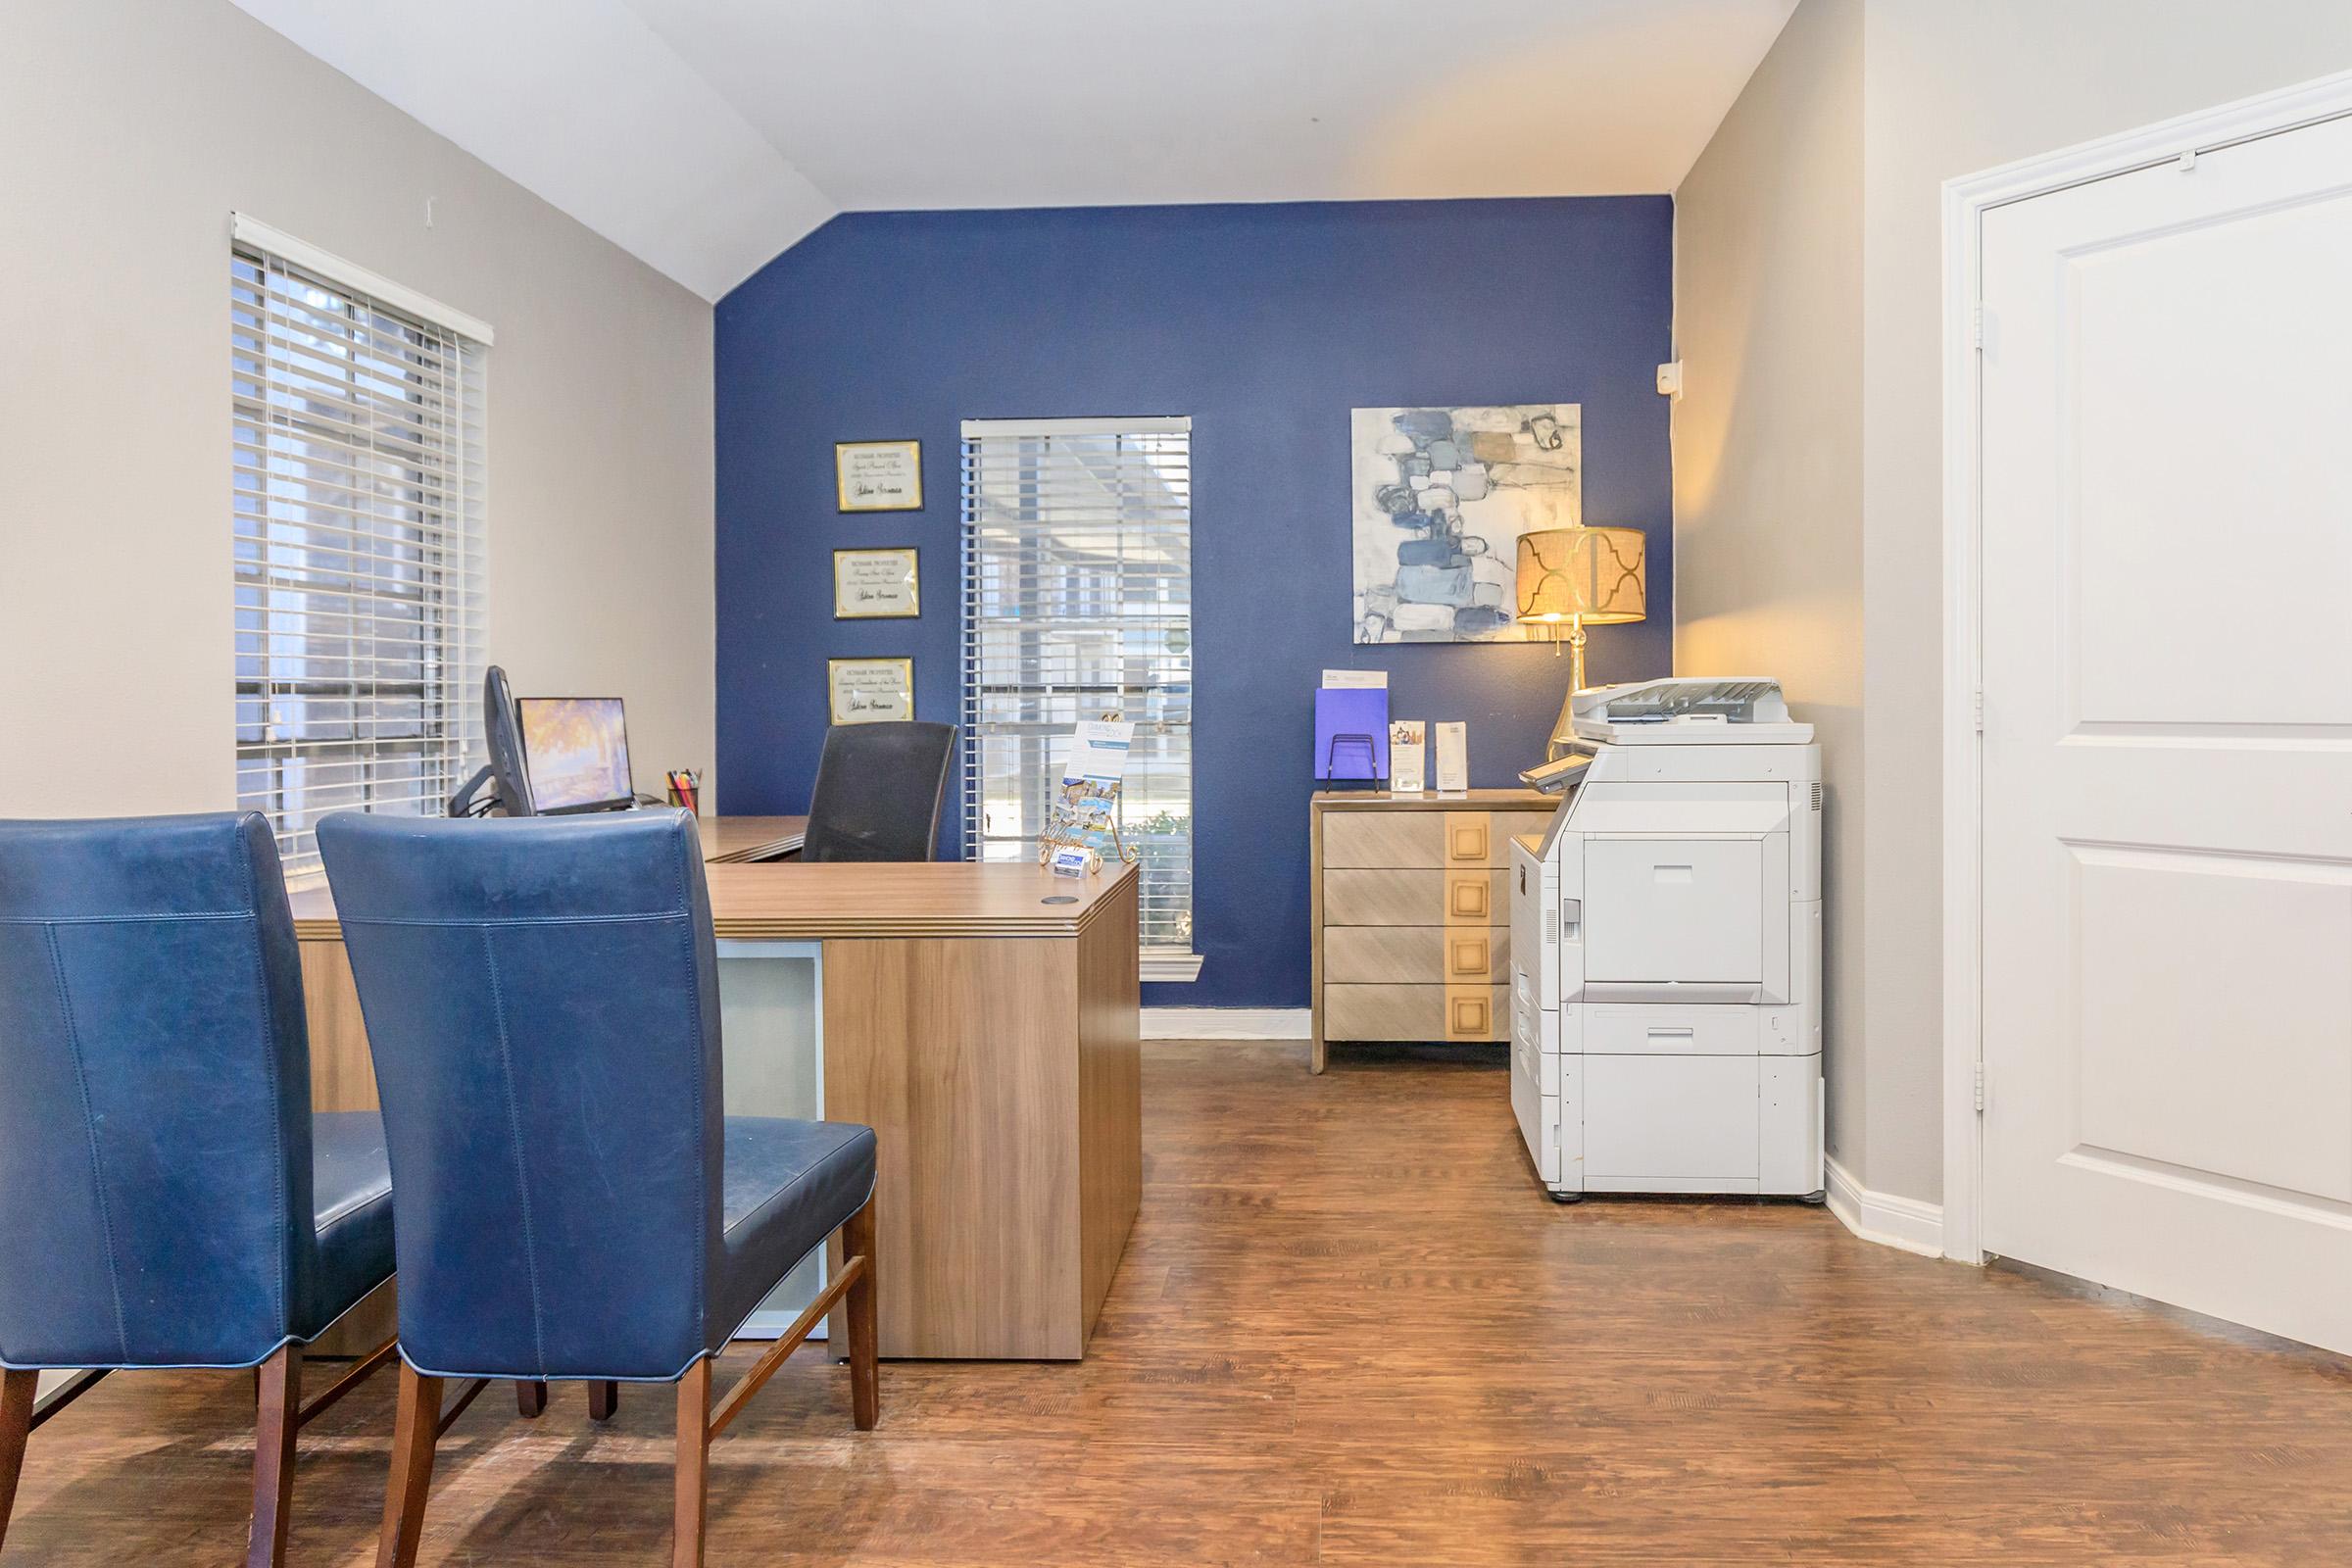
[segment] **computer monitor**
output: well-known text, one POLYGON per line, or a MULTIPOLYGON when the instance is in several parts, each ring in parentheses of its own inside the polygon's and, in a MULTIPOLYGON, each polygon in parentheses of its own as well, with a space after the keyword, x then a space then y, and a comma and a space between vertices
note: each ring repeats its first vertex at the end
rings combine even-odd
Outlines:
POLYGON ((532 810, 540 815, 626 808, 635 803, 621 700, 616 698, 522 698, 515 703, 532 810))
MULTIPOLYGON (((499 808, 509 816, 536 815, 529 776, 525 765, 514 702, 504 668, 493 664, 486 669, 483 694, 485 737, 490 760, 491 788, 499 808)), ((469 808, 474 785, 469 785, 463 802, 469 808)), ((454 802, 451 814, 469 814, 454 802)))

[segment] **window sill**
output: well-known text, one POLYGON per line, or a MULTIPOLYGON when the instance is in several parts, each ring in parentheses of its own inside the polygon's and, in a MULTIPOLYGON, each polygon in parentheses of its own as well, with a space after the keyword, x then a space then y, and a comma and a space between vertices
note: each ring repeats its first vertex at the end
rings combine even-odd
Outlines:
POLYGON ((1196 954, 1174 950, 1145 950, 1141 956, 1141 982, 1150 984, 1170 983, 1191 983, 1198 980, 1202 966, 1202 957, 1196 954))

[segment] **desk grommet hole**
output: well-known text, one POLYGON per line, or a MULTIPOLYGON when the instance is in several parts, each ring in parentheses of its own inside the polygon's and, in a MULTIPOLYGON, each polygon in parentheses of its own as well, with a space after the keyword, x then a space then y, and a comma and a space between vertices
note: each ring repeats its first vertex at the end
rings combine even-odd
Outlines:
POLYGON ((1080 902, 1078 896, 1064 894, 1049 896, 1042 899, 1041 903, 1047 905, 1072 905, 1080 902))

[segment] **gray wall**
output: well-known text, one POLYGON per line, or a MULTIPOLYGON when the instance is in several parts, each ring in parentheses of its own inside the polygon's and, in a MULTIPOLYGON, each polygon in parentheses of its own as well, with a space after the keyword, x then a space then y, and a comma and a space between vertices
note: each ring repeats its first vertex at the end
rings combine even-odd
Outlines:
MULTIPOLYGON (((1682 615, 1757 621, 1754 640, 1710 645, 1695 626, 1678 645, 1678 666, 1753 647, 1759 667, 1814 670, 1857 569, 1861 580, 1861 757, 1830 760, 1841 805, 1832 895, 1859 902, 1832 926, 1833 1132, 1841 1160, 1867 1188, 1941 1200, 1940 643, 1944 585, 1941 567, 1940 186, 1947 179, 2352 67, 2352 4, 2334 0, 1804 0, 1778 46, 1726 121, 1682 192, 1680 332, 1693 388, 1675 426, 1682 615), (1860 448, 1858 543, 1836 524, 1774 515, 1769 475, 1710 480, 1707 469, 1728 454, 1699 439, 1709 368, 1691 344, 1732 339, 1725 319, 1807 324, 1823 355, 1846 356, 1849 331, 1860 332, 1860 399, 1839 398, 1794 357, 1751 356, 1740 375, 1762 398, 1803 396, 1816 408, 1811 444, 1837 470, 1805 492, 1835 505, 1854 442, 1860 448), (1806 116, 1826 124, 1851 92, 1850 58, 1834 44, 1860 6, 1860 188, 1839 208, 1837 136, 1806 139, 1806 116), (1773 241, 1777 220, 1756 221, 1760 249, 1724 224, 1723 171, 1737 168, 1757 186, 1737 199, 1765 212, 1812 213, 1830 235, 1773 241), (1852 227, 1861 230, 1859 297, 1839 311, 1832 297, 1843 284, 1786 259, 1808 244, 1832 267, 1852 227), (1811 599, 1767 556, 1794 525, 1812 558, 1811 599), (1708 274, 1741 294, 1736 306, 1701 292, 1708 274)), ((1802 422, 1796 414, 1746 413, 1759 446, 1802 422)), ((1749 328, 1744 342, 1769 346, 1770 330, 1749 328)), ((1837 687, 1808 675, 1835 710, 1837 687)))
POLYGON ((220 809, 233 804, 227 221, 238 209, 490 322, 489 652, 525 691, 625 696, 641 788, 670 766, 707 764, 713 755, 711 309, 220 0, 0 0, 0 815, 220 809))
POLYGON ((1863 757, 1861 474, 1862 0, 1809 0, 1794 15, 1677 193, 1676 353, 1686 364, 1685 395, 1673 410, 1677 567, 1675 666, 1679 671, 1776 674, 1822 746, 1828 796, 1824 839, 1827 937, 1826 1074, 1829 1086, 1829 1152, 1851 1170, 1863 1162, 1868 1067, 1861 1033, 1863 757))

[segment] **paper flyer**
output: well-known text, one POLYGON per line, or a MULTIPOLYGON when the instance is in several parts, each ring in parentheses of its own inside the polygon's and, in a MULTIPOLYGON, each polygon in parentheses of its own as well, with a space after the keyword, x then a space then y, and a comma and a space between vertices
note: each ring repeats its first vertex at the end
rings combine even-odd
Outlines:
POLYGON ((1469 787, 1466 752, 1466 721, 1448 721, 1436 724, 1435 747, 1436 791, 1443 794, 1465 793, 1469 787))
POLYGON ((1426 749, 1424 721, 1396 720, 1392 722, 1390 736, 1391 791, 1396 794, 1420 794, 1426 790, 1426 749))

